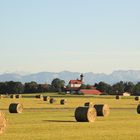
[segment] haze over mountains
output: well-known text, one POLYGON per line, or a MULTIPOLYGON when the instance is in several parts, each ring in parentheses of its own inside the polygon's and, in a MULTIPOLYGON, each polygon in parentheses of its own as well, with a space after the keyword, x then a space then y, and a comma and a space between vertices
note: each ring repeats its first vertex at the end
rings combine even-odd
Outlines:
MULTIPOLYGON (((0 80, 1 82, 10 81, 19 81, 23 83, 27 82, 36 81, 38 83, 48 83, 50 84, 54 78, 58 78, 63 79, 66 83, 67 84, 69 80, 74 79, 80 78, 79 77, 81 73, 79 72, 61 71, 63 72, 57 72, 59 73, 53 72, 42 72, 31 74, 24 75, 20 73, 4 73, 0 75, 0 80)), ((135 83, 139 81, 140 81, 140 70, 130 70, 126 71, 122 70, 118 70, 120 71, 115 71, 110 74, 99 73, 95 73, 91 72, 83 73, 84 75, 84 83, 87 84, 92 84, 97 83, 101 81, 111 84, 121 81, 130 81, 135 83)))

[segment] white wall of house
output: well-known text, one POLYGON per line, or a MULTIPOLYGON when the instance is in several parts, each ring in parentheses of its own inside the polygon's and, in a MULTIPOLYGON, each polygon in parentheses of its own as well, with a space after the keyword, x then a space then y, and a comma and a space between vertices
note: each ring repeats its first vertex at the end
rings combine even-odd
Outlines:
POLYGON ((70 87, 80 87, 82 85, 80 84, 70 84, 70 87))

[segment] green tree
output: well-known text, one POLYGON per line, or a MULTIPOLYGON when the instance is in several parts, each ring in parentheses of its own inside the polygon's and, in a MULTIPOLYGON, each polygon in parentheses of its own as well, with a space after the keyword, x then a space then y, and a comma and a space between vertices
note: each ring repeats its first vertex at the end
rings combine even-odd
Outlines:
POLYGON ((102 92, 103 93, 108 94, 112 94, 112 89, 111 85, 108 84, 104 82, 99 82, 98 84, 96 83, 95 85, 96 89, 102 92))
POLYGON ((38 84, 38 92, 48 92, 50 89, 50 85, 48 84, 38 84))
POLYGON ((24 89, 24 93, 37 93, 38 91, 38 84, 36 82, 32 81, 33 82, 25 83, 24 89))
POLYGON ((136 95, 140 95, 140 82, 138 82, 135 86, 133 91, 134 91, 135 96, 136 95))
POLYGON ((129 92, 129 93, 133 94, 135 85, 131 82, 127 82, 125 83, 124 84, 124 90, 125 92, 129 92))
POLYGON ((125 92, 124 88, 125 90, 125 86, 124 83, 125 82, 121 81, 117 83, 112 86, 113 90, 113 93, 116 94, 121 94, 125 92))
POLYGON ((65 81, 58 78, 57 78, 53 79, 53 80, 51 84, 51 87, 52 91, 56 92, 60 92, 63 91, 65 83, 65 81))
POLYGON ((24 87, 22 83, 20 82, 15 82, 15 84, 14 89, 16 94, 20 94, 23 93, 24 89, 24 87))
POLYGON ((0 82, 0 94, 6 94, 7 92, 7 83, 5 82, 0 82))
POLYGON ((9 82, 1 83, 2 92, 3 91, 5 93, 12 94, 16 94, 23 93, 24 87, 22 83, 21 82, 7 81, 9 82))

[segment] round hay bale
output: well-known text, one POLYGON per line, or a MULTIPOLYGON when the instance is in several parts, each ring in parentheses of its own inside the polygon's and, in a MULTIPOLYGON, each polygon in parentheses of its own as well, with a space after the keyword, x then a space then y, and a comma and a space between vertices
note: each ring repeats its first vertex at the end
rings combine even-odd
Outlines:
POLYGON ((0 113, 0 133, 1 135, 4 131, 6 127, 7 122, 5 116, 5 115, 1 110, 0 113))
POLYGON ((52 104, 57 101, 53 98, 50 98, 50 102, 49 100, 50 104, 52 104))
POLYGON ((139 101, 139 96, 136 96, 135 99, 137 101, 139 101))
POLYGON ((137 107, 137 113, 140 114, 140 103, 137 107))
POLYGON ((65 99, 61 99, 60 102, 61 106, 62 105, 66 104, 67 100, 65 99))
POLYGON ((121 96, 117 95, 116 94, 116 99, 121 99, 121 96))
POLYGON ((43 96, 43 101, 49 101, 50 99, 50 97, 48 96, 43 96))
POLYGON ((22 95, 16 95, 16 98, 22 98, 22 95))
POLYGON ((12 113, 22 113, 23 109, 23 105, 20 103, 11 103, 9 106, 9 112, 12 113))
POLYGON ((96 112, 95 108, 87 107, 77 107, 75 111, 75 119, 79 122, 94 122, 96 118, 97 115, 96 112))
POLYGON ((43 97, 42 93, 41 95, 36 95, 35 97, 39 99, 42 99, 43 97))
POLYGON ((9 96, 11 97, 9 98, 11 98, 15 99, 16 97, 17 96, 13 94, 9 96))
POLYGON ((110 111, 109 106, 106 104, 95 104, 94 106, 95 110, 96 108, 97 116, 105 116, 105 117, 109 115, 110 111))
POLYGON ((93 107, 94 106, 92 102, 87 102, 83 105, 89 107, 93 107))

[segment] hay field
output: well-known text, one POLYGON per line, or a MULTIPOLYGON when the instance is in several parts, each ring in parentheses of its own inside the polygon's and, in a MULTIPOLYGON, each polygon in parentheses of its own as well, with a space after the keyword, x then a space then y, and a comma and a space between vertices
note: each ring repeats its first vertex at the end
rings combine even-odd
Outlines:
POLYGON ((115 140, 140 140, 140 115, 136 111, 137 106, 140 102, 134 100, 134 97, 125 98, 118 100, 115 99, 115 96, 97 96, 93 97, 73 96, 61 96, 53 95, 56 100, 55 104, 50 104, 40 99, 36 99, 34 96, 36 95, 23 95, 23 98, 19 99, 14 99, 8 98, 0 99, 0 108, 6 115, 8 121, 8 125, 5 132, 0 136, 0 140, 73 140, 115 140), (97 117, 94 123, 80 122, 75 122, 74 114, 75 108, 79 106, 83 106, 85 102, 92 102, 96 104, 108 104, 111 109, 109 117, 97 117), (8 110, 9 104, 14 102, 17 103, 22 103, 24 107, 23 113, 19 114, 10 114, 8 110), (60 105, 59 101, 63 98, 67 99, 67 105, 60 105))

